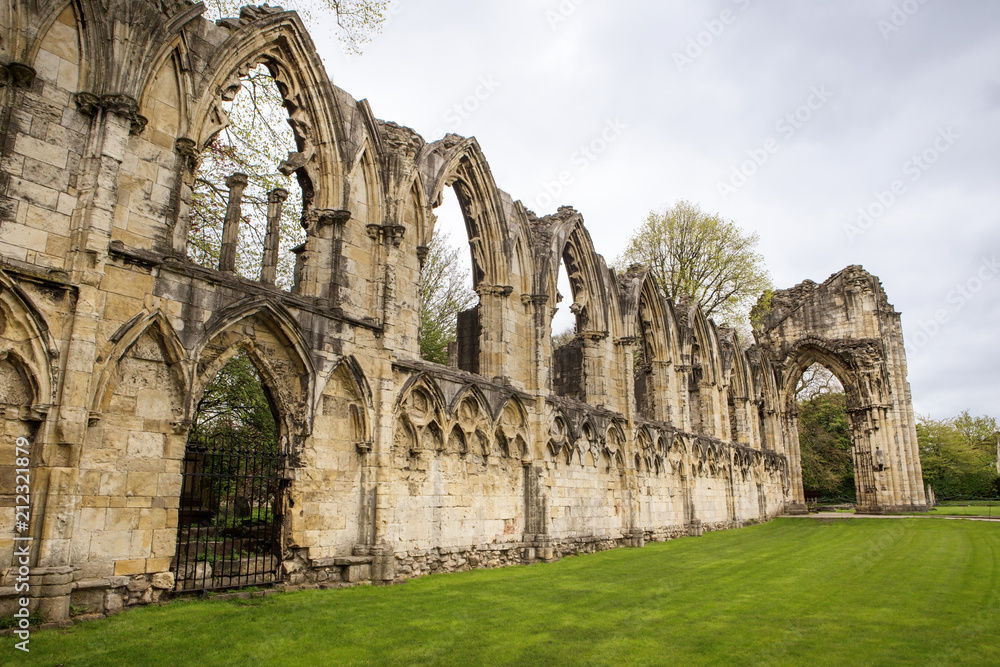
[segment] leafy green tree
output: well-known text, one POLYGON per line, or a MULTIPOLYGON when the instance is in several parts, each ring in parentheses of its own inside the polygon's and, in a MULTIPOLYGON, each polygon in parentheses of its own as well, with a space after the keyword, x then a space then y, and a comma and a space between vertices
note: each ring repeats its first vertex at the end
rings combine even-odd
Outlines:
POLYGON ((450 245, 449 234, 439 229, 431 241, 421 269, 421 326, 419 342, 421 357, 426 360, 443 364, 447 363, 447 346, 457 339, 457 314, 474 306, 478 297, 470 287, 471 282, 467 271, 459 261, 460 249, 450 245))
POLYGON ((809 399, 799 402, 798 424, 800 444, 803 485, 806 490, 817 491, 824 497, 855 497, 853 462, 851 447, 849 418, 846 412, 846 398, 843 392, 822 392, 809 399))
POLYGON ((648 266, 665 296, 675 302, 684 296, 699 302, 707 316, 746 332, 749 312, 760 294, 773 286, 761 256, 756 250, 759 238, 756 233, 745 234, 734 222, 703 211, 697 205, 681 200, 672 207, 650 212, 640 227, 630 238, 625 250, 616 263, 621 269, 635 263, 648 266))
POLYGON ((932 487, 938 497, 991 497, 997 493, 996 448, 996 420, 989 417, 972 417, 965 411, 953 419, 938 420, 922 417, 918 419, 917 430, 924 481, 932 487))
POLYGON ((208 384, 200 401, 190 438, 191 442, 211 447, 218 442, 275 452, 278 444, 278 432, 273 409, 265 391, 258 371, 245 352, 241 351, 230 360, 208 384))

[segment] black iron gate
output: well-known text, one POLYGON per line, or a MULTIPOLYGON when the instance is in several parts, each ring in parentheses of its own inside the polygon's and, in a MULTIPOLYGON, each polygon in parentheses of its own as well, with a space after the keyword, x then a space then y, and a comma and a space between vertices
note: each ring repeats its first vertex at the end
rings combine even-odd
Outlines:
POLYGON ((215 439, 209 444, 188 442, 185 455, 182 493, 180 499, 177 547, 175 561, 176 591, 188 591, 242 587, 280 581, 280 535, 285 456, 272 447, 255 447, 242 442, 215 439))

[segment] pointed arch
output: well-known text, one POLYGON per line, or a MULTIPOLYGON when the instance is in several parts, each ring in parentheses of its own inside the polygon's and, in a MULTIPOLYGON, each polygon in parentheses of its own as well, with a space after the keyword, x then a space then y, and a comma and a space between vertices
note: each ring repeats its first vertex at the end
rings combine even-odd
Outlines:
POLYGON ((481 415, 488 426, 492 426, 494 419, 492 407, 482 390, 477 385, 470 383, 462 387, 453 397, 447 407, 448 414, 451 419, 456 420, 460 418, 459 412, 463 403, 470 400, 475 403, 477 410, 477 416, 481 415))
POLYGON ((362 225, 375 224, 381 224, 385 219, 385 213, 382 209, 383 197, 379 195, 384 191, 385 187, 380 174, 380 170, 376 169, 377 157, 373 150, 369 141, 365 142, 348 170, 347 181, 350 185, 350 200, 347 207, 352 211, 352 218, 362 225))
POLYGON ((96 415, 104 414, 114 394, 119 365, 121 361, 144 334, 151 333, 162 346, 179 395, 184 396, 188 394, 191 382, 190 373, 187 363, 187 353, 176 332, 163 312, 159 308, 151 311, 143 311, 121 326, 110 338, 105 348, 96 358, 99 368, 90 401, 90 410, 96 415))
POLYGON ((396 416, 405 414, 412 423, 419 429, 433 422, 443 423, 447 414, 447 404, 442 391, 432 377, 425 373, 420 373, 409 378, 400 390, 395 407, 396 416))
POLYGON ((573 209, 561 209, 557 215, 546 218, 554 221, 551 226, 552 240, 549 249, 548 261, 541 269, 542 273, 536 278, 540 292, 549 294, 550 302, 554 304, 560 263, 564 264, 570 283, 578 333, 590 332, 607 334, 610 330, 610 303, 607 279, 608 271, 603 258, 596 251, 589 233, 584 225, 582 216, 573 209))
MULTIPOLYGON (((196 345, 194 358, 201 364, 207 346, 222 333, 233 328, 239 323, 256 318, 273 328, 274 332, 279 334, 292 352, 292 357, 311 378, 315 377, 315 369, 304 334, 297 320, 287 308, 278 301, 267 297, 249 297, 219 310, 205 325, 205 330, 200 343, 196 345)), ((307 395, 312 395, 311 384, 307 395)))
MULTIPOLYGON (((444 187, 452 186, 463 210, 473 262, 473 287, 510 285, 508 258, 512 249, 510 236, 500 194, 493 179, 490 168, 476 139, 448 135, 443 139, 427 145, 417 158, 420 170, 429 177, 424 184, 429 202, 433 208, 441 203, 444 187)), ((425 236, 418 245, 429 245, 431 236, 425 236)))
POLYGON ((12 355, 17 357, 26 370, 33 394, 33 405, 38 409, 45 409, 55 403, 56 379, 57 370, 52 362, 59 355, 59 349, 43 315, 26 292, 4 271, 0 271, 0 321, 4 322, 0 330, 0 356, 12 355))
POLYGON ((823 341, 813 338, 804 338, 789 349, 784 362, 783 384, 778 388, 780 404, 785 410, 795 402, 795 388, 803 373, 814 363, 819 363, 832 372, 842 384, 848 397, 848 405, 855 408, 881 402, 886 398, 878 395, 864 395, 856 373, 849 358, 827 346, 823 341))
POLYGON ((631 270, 621 278, 623 307, 623 331, 626 336, 633 337, 648 347, 651 357, 657 361, 672 362, 675 358, 675 352, 679 347, 677 320, 672 303, 663 298, 649 269, 631 270))
POLYGON ((94 33, 93 29, 83 29, 88 25, 86 21, 81 19, 86 9, 73 2, 61 2, 36 16, 39 26, 27 55, 27 62, 31 63, 42 79, 46 80, 48 85, 57 86, 67 92, 74 93, 84 89, 84 79, 90 67, 84 67, 88 53, 87 45, 88 39, 94 33), (70 71, 63 64, 75 66, 75 71, 70 71))
POLYGON ((354 412, 349 412, 353 422, 357 420, 357 424, 352 423, 356 443, 371 443, 374 439, 374 407, 371 389, 364 372, 356 358, 352 354, 342 358, 332 369, 326 377, 322 388, 318 388, 314 410, 320 408, 323 400, 323 396, 327 394, 327 390, 338 374, 342 375, 350 389, 357 397, 357 403, 352 403, 351 407, 360 404, 356 418, 354 412))
POLYGON ((343 125, 336 94, 314 45, 299 17, 294 11, 259 15, 252 20, 242 21, 218 49, 195 92, 196 99, 185 135, 192 138, 198 152, 204 149, 215 135, 229 123, 221 102, 236 95, 241 74, 259 64, 266 65, 278 86, 295 135, 298 152, 288 158, 289 168, 304 171, 315 194, 311 205, 320 209, 346 209, 347 205, 342 162, 348 162, 346 139, 342 137, 343 125))
POLYGON ((272 394, 286 436, 296 436, 294 447, 301 443, 298 439, 311 433, 315 409, 316 371, 303 334, 296 320, 284 306, 266 297, 251 297, 221 309, 206 323, 205 332, 194 348, 191 390, 187 413, 193 416, 206 386, 240 350, 246 353, 258 371, 265 386, 272 394))

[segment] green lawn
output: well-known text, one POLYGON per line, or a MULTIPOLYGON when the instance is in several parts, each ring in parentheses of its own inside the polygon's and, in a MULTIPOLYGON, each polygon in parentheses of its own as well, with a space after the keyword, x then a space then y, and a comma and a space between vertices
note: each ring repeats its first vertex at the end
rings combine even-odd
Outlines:
MULTIPOLYGON (((749 528, 566 559, 557 563, 431 576, 396 586, 288 593, 253 601, 189 601, 136 610, 63 630, 36 632, 31 638, 31 665, 152 665, 537 664, 741 664, 842 665, 879 664, 1000 665, 1000 525, 985 522, 905 520, 832 520, 781 519, 749 528)), ((3 659, 20 665, 25 657, 12 650, 3 659)))
POLYGON ((995 502, 991 505, 980 504, 970 505, 942 505, 934 507, 926 513, 931 516, 935 515, 1000 517, 1000 503, 995 502))

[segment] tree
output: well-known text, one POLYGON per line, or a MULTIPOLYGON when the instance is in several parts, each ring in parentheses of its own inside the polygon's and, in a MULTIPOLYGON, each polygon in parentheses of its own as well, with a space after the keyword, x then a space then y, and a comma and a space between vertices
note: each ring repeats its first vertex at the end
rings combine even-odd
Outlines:
POLYGON ((553 334, 551 338, 552 342, 552 349, 554 350, 572 342, 576 339, 576 327, 574 325, 557 334, 553 334))
POLYGON ((198 405, 195 421, 189 440, 212 448, 215 442, 255 449, 272 451, 277 448, 278 436, 274 413, 263 387, 259 373, 253 363, 245 353, 240 351, 225 365, 207 386, 198 405))
POLYGON ((837 377, 822 364, 814 363, 805 370, 795 389, 795 400, 800 403, 815 398, 821 394, 836 393, 843 393, 844 389, 837 377))
MULTIPOLYGON (((294 9, 300 13, 308 24, 316 24, 316 13, 324 14, 332 12, 338 27, 339 37, 349 51, 360 54, 361 45, 370 40, 371 34, 379 31, 386 18, 389 0, 285 0, 286 9, 294 9)), ((241 6, 247 4, 246 0, 206 0, 206 16, 215 19, 238 15, 241 6)))
POLYGON ((849 420, 846 411, 846 398, 843 392, 824 392, 799 402, 798 428, 799 432, 803 485, 806 490, 819 492, 822 497, 855 497, 854 475, 849 420))
POLYGON ((241 230, 237 252, 236 273, 250 280, 258 280, 267 225, 267 194, 274 188, 283 188, 291 194, 283 206, 280 224, 280 241, 276 285, 288 289, 293 283, 294 259, 290 249, 304 241, 304 233, 300 223, 302 206, 301 190, 294 178, 278 172, 279 165, 295 147, 295 138, 287 119, 280 91, 265 66, 258 66, 241 79, 241 88, 234 99, 224 105, 231 121, 212 141, 200 157, 200 165, 193 190, 187 255, 204 266, 217 267, 221 245, 222 229, 228 198, 227 177, 236 172, 247 174, 248 182, 243 197, 241 230))
POLYGON ((934 420, 928 417, 918 417, 917 431, 924 482, 932 487, 938 497, 991 497, 997 493, 996 444, 996 419, 988 417, 972 418, 966 410, 957 417, 943 420, 934 420))
POLYGON ((469 287, 470 281, 468 273, 458 260, 461 249, 451 246, 448 233, 440 229, 432 238, 421 269, 421 326, 419 342, 421 357, 429 361, 442 364, 447 363, 447 346, 457 339, 457 314, 474 306, 478 297, 469 287))
MULTIPOLYGON (((292 286, 295 260, 291 249, 305 240, 301 226, 302 196, 295 177, 279 173, 278 166, 289 154, 297 150, 295 136, 290 126, 281 93, 266 67, 259 65, 241 77, 241 87, 233 101, 223 104, 231 123, 214 138, 202 153, 192 195, 188 255, 194 261, 209 267, 218 266, 224 216, 228 199, 227 177, 236 172, 247 174, 248 183, 244 192, 240 235, 237 251, 236 274, 251 280, 258 280, 267 223, 267 195, 274 188, 283 188, 291 194, 284 203, 280 225, 280 239, 276 286, 288 289, 292 286)), ((373 32, 377 32, 386 16, 388 0, 290 0, 288 9, 297 9, 309 23, 316 23, 323 13, 332 13, 337 23, 341 40, 350 51, 357 52, 373 32)), ((206 16, 211 19, 239 15, 243 0, 208 0, 206 16)))
POLYGON ((744 331, 750 309, 761 292, 771 287, 770 277, 756 248, 760 238, 756 233, 746 234, 733 222, 714 214, 705 213, 697 205, 681 200, 672 207, 650 212, 643 224, 630 238, 625 250, 616 263, 622 268, 634 263, 648 266, 664 295, 675 302, 684 296, 698 301, 706 315, 744 331))

